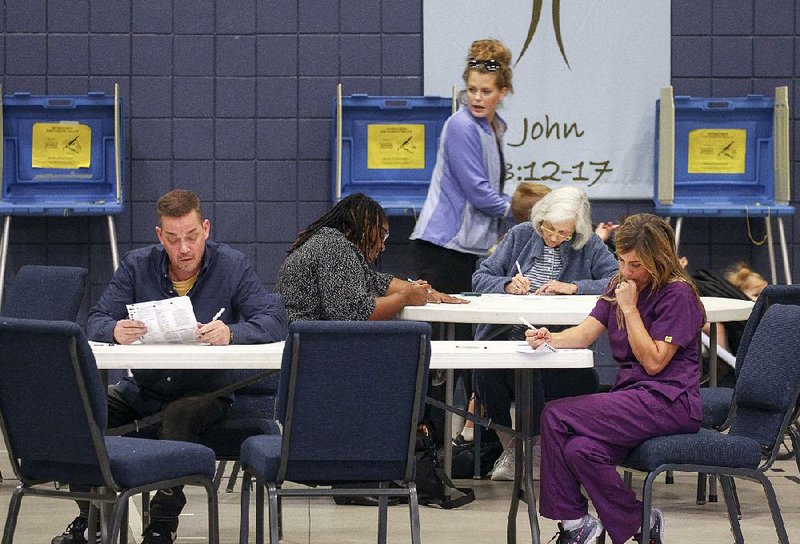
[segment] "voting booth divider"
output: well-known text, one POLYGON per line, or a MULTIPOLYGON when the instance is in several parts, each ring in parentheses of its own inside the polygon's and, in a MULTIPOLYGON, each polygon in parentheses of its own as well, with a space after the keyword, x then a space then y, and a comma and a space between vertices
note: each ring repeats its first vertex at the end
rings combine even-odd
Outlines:
POLYGON ((20 92, 4 98, 0 89, 2 143, 2 191, 0 195, 0 215, 5 217, 0 249, 0 303, 2 302, 11 220, 12 216, 107 216, 113 268, 117 268, 119 262, 114 216, 124 212, 124 119, 118 85, 115 84, 113 97, 101 92, 91 92, 86 95, 61 95, 39 96, 20 92))
POLYGON ((792 283, 783 221, 783 217, 794 215, 794 207, 790 205, 789 143, 789 125, 788 86, 777 87, 774 98, 757 95, 735 98, 699 98, 687 96, 673 96, 672 86, 662 89, 656 108, 655 174, 654 197, 656 214, 677 218, 675 243, 679 243, 683 217, 742 217, 749 222, 752 217, 764 217, 766 224, 766 238, 771 264, 772 284, 777 281, 772 235, 771 218, 777 217, 786 283, 792 283))
POLYGON ((389 215, 417 215, 424 204, 435 163, 440 135, 445 122, 456 109, 455 98, 428 96, 370 96, 362 94, 343 96, 340 84, 333 102, 332 191, 333 204, 353 193, 361 192, 377 200, 389 215))

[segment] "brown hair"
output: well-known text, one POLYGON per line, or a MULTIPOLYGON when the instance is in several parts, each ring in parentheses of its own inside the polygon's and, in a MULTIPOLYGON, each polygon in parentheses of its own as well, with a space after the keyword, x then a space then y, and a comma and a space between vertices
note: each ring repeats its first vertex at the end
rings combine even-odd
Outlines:
POLYGON ((162 217, 181 217, 193 211, 197 211, 201 219, 202 217, 201 204, 199 199, 193 192, 183 189, 174 189, 161 197, 156 204, 156 211, 159 225, 160 227, 162 217))
POLYGON ((484 61, 493 60, 500 64, 500 68, 492 72, 487 70, 485 65, 481 64, 474 67, 466 66, 463 74, 463 78, 466 84, 470 71, 478 71, 484 73, 491 73, 496 75, 496 84, 499 89, 508 88, 509 92, 513 92, 512 77, 512 71, 510 65, 512 57, 511 51, 500 41, 493 39, 483 39, 472 42, 466 61, 473 60, 484 61))
MULTIPOLYGON (((705 323, 705 311, 700 298, 700 293, 689 275, 680 263, 675 250, 675 234, 668 222, 656 215, 644 213, 628 216, 615 234, 616 255, 635 251, 640 261, 651 277, 652 291, 656 291, 669 283, 678 281, 686 283, 692 290, 703 313, 705 323)), ((602 298, 616 304, 613 288, 625 279, 619 270, 609 292, 602 298)), ((617 306, 617 321, 624 328, 624 319, 621 309, 617 306)))
POLYGON ((511 209, 514 220, 518 223, 530 221, 531 211, 534 205, 552 190, 545 185, 531 182, 520 182, 517 186, 511 200, 511 209))

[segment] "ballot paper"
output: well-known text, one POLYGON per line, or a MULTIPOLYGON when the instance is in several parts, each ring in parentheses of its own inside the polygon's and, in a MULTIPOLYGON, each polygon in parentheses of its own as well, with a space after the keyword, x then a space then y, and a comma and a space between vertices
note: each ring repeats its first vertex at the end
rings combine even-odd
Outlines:
POLYGON ((543 343, 538 347, 534 349, 531 349, 530 345, 526 343, 518 343, 515 351, 525 353, 552 353, 560 351, 547 343, 543 343))
POLYGON ((147 328, 147 333, 140 339, 142 343, 161 344, 182 344, 197 343, 197 323, 190 298, 186 295, 162 300, 131 304, 127 305, 129 319, 144 322, 147 328))

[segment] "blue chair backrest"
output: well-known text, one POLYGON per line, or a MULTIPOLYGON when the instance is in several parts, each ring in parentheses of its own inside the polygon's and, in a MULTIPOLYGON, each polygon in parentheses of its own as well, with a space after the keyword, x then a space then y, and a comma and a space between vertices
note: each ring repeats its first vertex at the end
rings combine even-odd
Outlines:
POLYGON ((410 478, 413 464, 413 443, 425 398, 430 357, 430 326, 426 323, 397 321, 379 322, 308 321, 291 323, 283 356, 276 412, 277 419, 284 425, 284 460, 288 458, 285 479, 299 481, 340 479, 385 480, 404 480, 410 478))
POLYGON ((19 269, 5 298, 2 316, 18 318, 75 321, 79 310, 84 293, 87 270, 83 268, 60 266, 26 265, 19 269))
POLYGON ((797 358, 800 353, 800 335, 795 331, 800 320, 800 306, 772 303, 766 310, 748 341, 747 350, 734 394, 735 412, 729 434, 749 436, 766 448, 772 449, 780 438, 782 425, 788 420, 789 411, 794 409, 800 389, 800 365, 797 358))
POLYGON ((107 485, 100 468, 100 455, 105 461, 105 450, 98 438, 105 426, 107 417, 106 394, 92 352, 79 325, 73 322, 0 318, 0 412, 6 444, 16 472, 22 481, 53 480, 94 485, 107 485))
POLYGON ((743 366, 753 336, 768 308, 773 304, 796 305, 800 305, 800 285, 768 285, 761 293, 755 304, 746 324, 736 355, 736 371, 737 381, 743 366))

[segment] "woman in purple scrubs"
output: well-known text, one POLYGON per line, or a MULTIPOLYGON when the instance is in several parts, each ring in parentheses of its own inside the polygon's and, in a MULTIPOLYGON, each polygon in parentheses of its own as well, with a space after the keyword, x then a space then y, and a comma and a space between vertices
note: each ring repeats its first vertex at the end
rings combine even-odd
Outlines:
MULTIPOLYGON (((547 404, 541 418, 542 459, 540 513, 547 518, 560 520, 557 544, 592 544, 605 528, 614 544, 621 544, 633 537, 641 541, 640 528, 641 504, 616 471, 616 466, 634 448, 648 438, 663 435, 698 432, 702 420, 699 387, 701 368, 697 337, 706 317, 696 288, 677 259, 673 230, 666 221, 650 213, 629 216, 616 234, 616 252, 620 271, 586 320, 574 327, 554 334, 544 328, 526 331, 527 341, 534 348, 546 342, 557 348, 585 348, 607 330, 613 356, 620 366, 615 385, 609 393, 562 399, 547 404), (601 519, 596 519, 588 513, 588 502, 581 490, 582 485, 601 519)), ((663 544, 664 521, 661 512, 653 508, 650 543, 663 544)))

